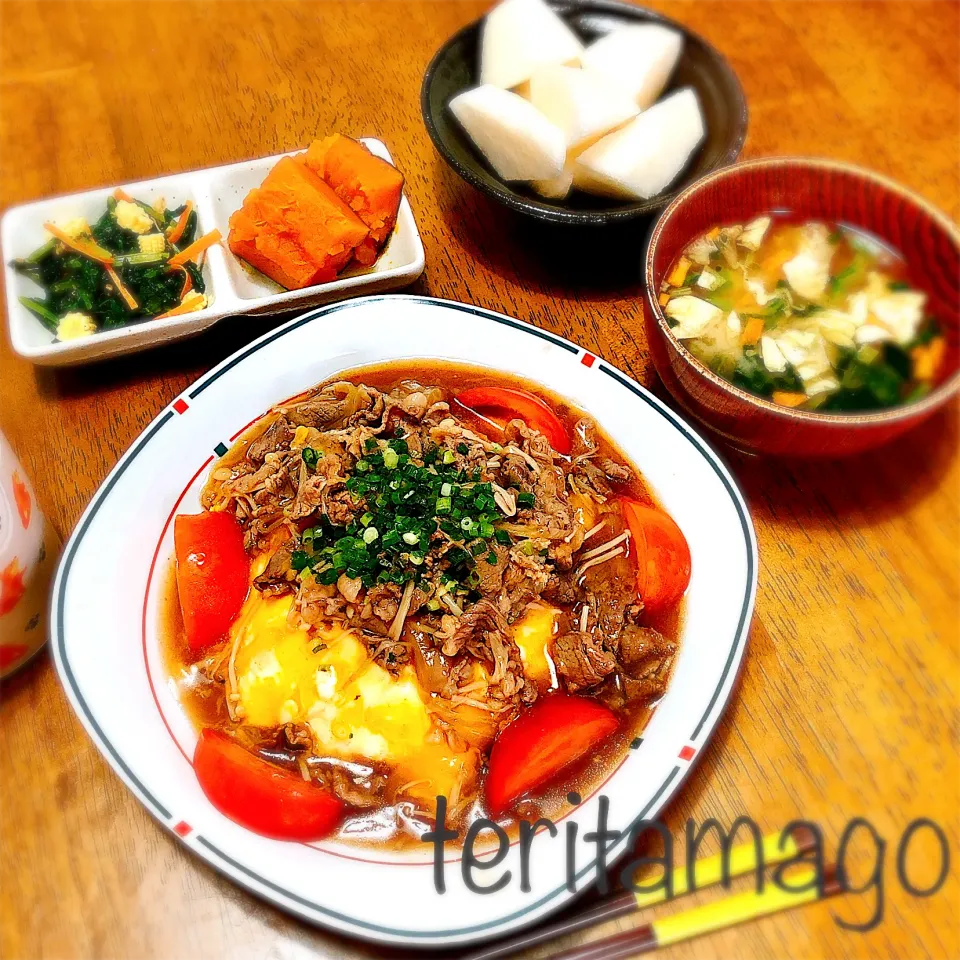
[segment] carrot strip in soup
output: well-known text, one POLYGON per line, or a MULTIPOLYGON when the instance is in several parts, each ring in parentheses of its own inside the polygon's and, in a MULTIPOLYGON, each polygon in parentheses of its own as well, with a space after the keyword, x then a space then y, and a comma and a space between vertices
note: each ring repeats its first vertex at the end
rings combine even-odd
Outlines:
POLYGON ((672 286, 678 287, 682 286, 687 275, 688 270, 690 266, 690 261, 685 258, 681 258, 676 265, 667 279, 668 284, 672 286))
POLYGON ((745 325, 741 334, 741 344, 745 346, 754 345, 759 341, 764 329, 764 323, 763 318, 757 317, 752 317, 745 325))
POLYGON ((129 202, 135 202, 133 197, 126 193, 122 188, 119 187, 114 190, 113 195, 114 199, 129 202))
POLYGON ((797 407, 807 400, 806 394, 801 392, 777 391, 773 391, 772 396, 772 400, 776 403, 784 406, 793 407, 797 407))

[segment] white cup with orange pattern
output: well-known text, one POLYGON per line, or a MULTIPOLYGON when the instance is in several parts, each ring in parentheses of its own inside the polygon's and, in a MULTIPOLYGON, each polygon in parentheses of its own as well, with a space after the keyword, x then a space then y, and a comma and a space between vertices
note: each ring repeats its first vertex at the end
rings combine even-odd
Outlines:
POLYGON ((27 662, 44 644, 48 635, 47 622, 49 595, 59 544, 58 538, 38 508, 33 490, 22 468, 5 438, 0 432, 0 679, 27 662))

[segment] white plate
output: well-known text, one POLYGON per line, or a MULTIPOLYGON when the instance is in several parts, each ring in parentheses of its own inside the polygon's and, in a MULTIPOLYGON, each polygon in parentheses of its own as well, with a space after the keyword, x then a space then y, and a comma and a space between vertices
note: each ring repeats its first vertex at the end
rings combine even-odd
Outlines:
MULTIPOLYGON (((693 572, 674 679, 641 740, 602 789, 610 803, 610 824, 617 829, 656 815, 676 793, 697 754, 703 750, 727 702, 744 653, 756 587, 756 545, 749 513, 732 477, 702 439, 680 418, 627 376, 552 333, 476 307, 419 297, 391 296, 358 299, 314 311, 267 334, 213 369, 159 415, 120 461, 92 500, 65 549, 53 589, 52 630, 57 670, 75 710, 109 763, 152 814, 198 856, 243 887, 309 921, 359 937, 408 945, 433 946, 491 938, 534 922, 572 899, 564 881, 563 827, 555 840, 541 833, 532 843, 530 893, 519 891, 519 848, 514 844, 500 867, 478 877, 486 885, 509 868, 513 879, 499 892, 480 896, 464 888, 457 852, 449 851, 444 896, 435 892, 430 848, 403 855, 328 842, 305 845, 257 837, 219 814, 203 796, 189 763, 197 738, 164 675, 158 648, 158 569, 173 554, 171 520, 175 512, 198 512, 199 494, 213 456, 273 404, 347 369, 397 358, 438 358, 468 362, 527 376, 574 400, 594 415, 641 471, 690 541, 693 572)), ((577 891, 591 884, 594 848, 581 839, 596 822, 599 799, 595 793, 566 818, 579 823, 577 891)), ((611 847, 610 859, 625 851, 623 840, 611 847)))
MULTIPOLYGON (((80 339, 60 342, 19 301, 19 296, 44 297, 41 287, 9 266, 11 260, 26 257, 49 238, 43 228, 43 222, 63 223, 81 215, 92 223, 101 216, 114 187, 33 202, 6 210, 0 228, 4 261, 8 330, 15 352, 39 365, 73 365, 137 351, 196 335, 226 316, 241 314, 267 314, 344 299, 350 296, 395 290, 413 283, 424 270, 424 250, 405 191, 399 210, 397 224, 381 255, 371 267, 348 270, 328 283, 289 292, 239 260, 226 245, 229 218, 252 187, 258 186, 281 157, 303 152, 295 152, 123 185, 129 194, 148 203, 161 195, 172 209, 191 199, 198 213, 198 236, 217 227, 225 241, 212 247, 205 259, 203 271, 211 304, 204 310, 160 320, 147 320, 80 339)), ((362 141, 374 154, 393 162, 385 145, 378 140, 363 137, 362 141)))

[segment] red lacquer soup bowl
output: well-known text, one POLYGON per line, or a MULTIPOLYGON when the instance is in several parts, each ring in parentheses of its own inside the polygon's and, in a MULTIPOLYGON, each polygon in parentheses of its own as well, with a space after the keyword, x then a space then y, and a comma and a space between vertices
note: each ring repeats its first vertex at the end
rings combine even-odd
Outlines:
POLYGON ((895 183, 870 171, 834 161, 802 158, 771 158, 740 163, 705 176, 679 195, 664 211, 651 233, 645 267, 648 308, 645 312, 646 333, 657 372, 674 399, 688 412, 739 449, 764 454, 832 457, 860 452, 886 442, 923 421, 952 398, 960 386, 960 229, 926 201, 895 183), (661 285, 673 263, 689 243, 714 227, 739 223, 772 211, 790 212, 799 217, 851 225, 870 232, 901 253, 906 260, 910 284, 928 293, 928 312, 938 320, 948 344, 936 387, 923 400, 877 412, 851 413, 823 413, 786 408, 745 391, 722 379, 697 359, 674 337, 658 302, 661 285))

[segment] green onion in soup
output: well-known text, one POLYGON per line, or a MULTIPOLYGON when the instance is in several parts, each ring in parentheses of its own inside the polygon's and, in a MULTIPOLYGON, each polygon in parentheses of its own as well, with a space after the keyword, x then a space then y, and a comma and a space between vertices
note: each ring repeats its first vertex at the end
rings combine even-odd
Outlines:
POLYGON ((660 303, 674 332, 698 359, 732 384, 783 405, 807 410, 852 411, 891 407, 921 398, 932 388, 943 363, 946 345, 935 319, 927 314, 927 294, 910 286, 904 260, 872 236, 844 225, 800 220, 784 215, 767 215, 744 224, 714 228, 688 245, 661 286, 660 303))

